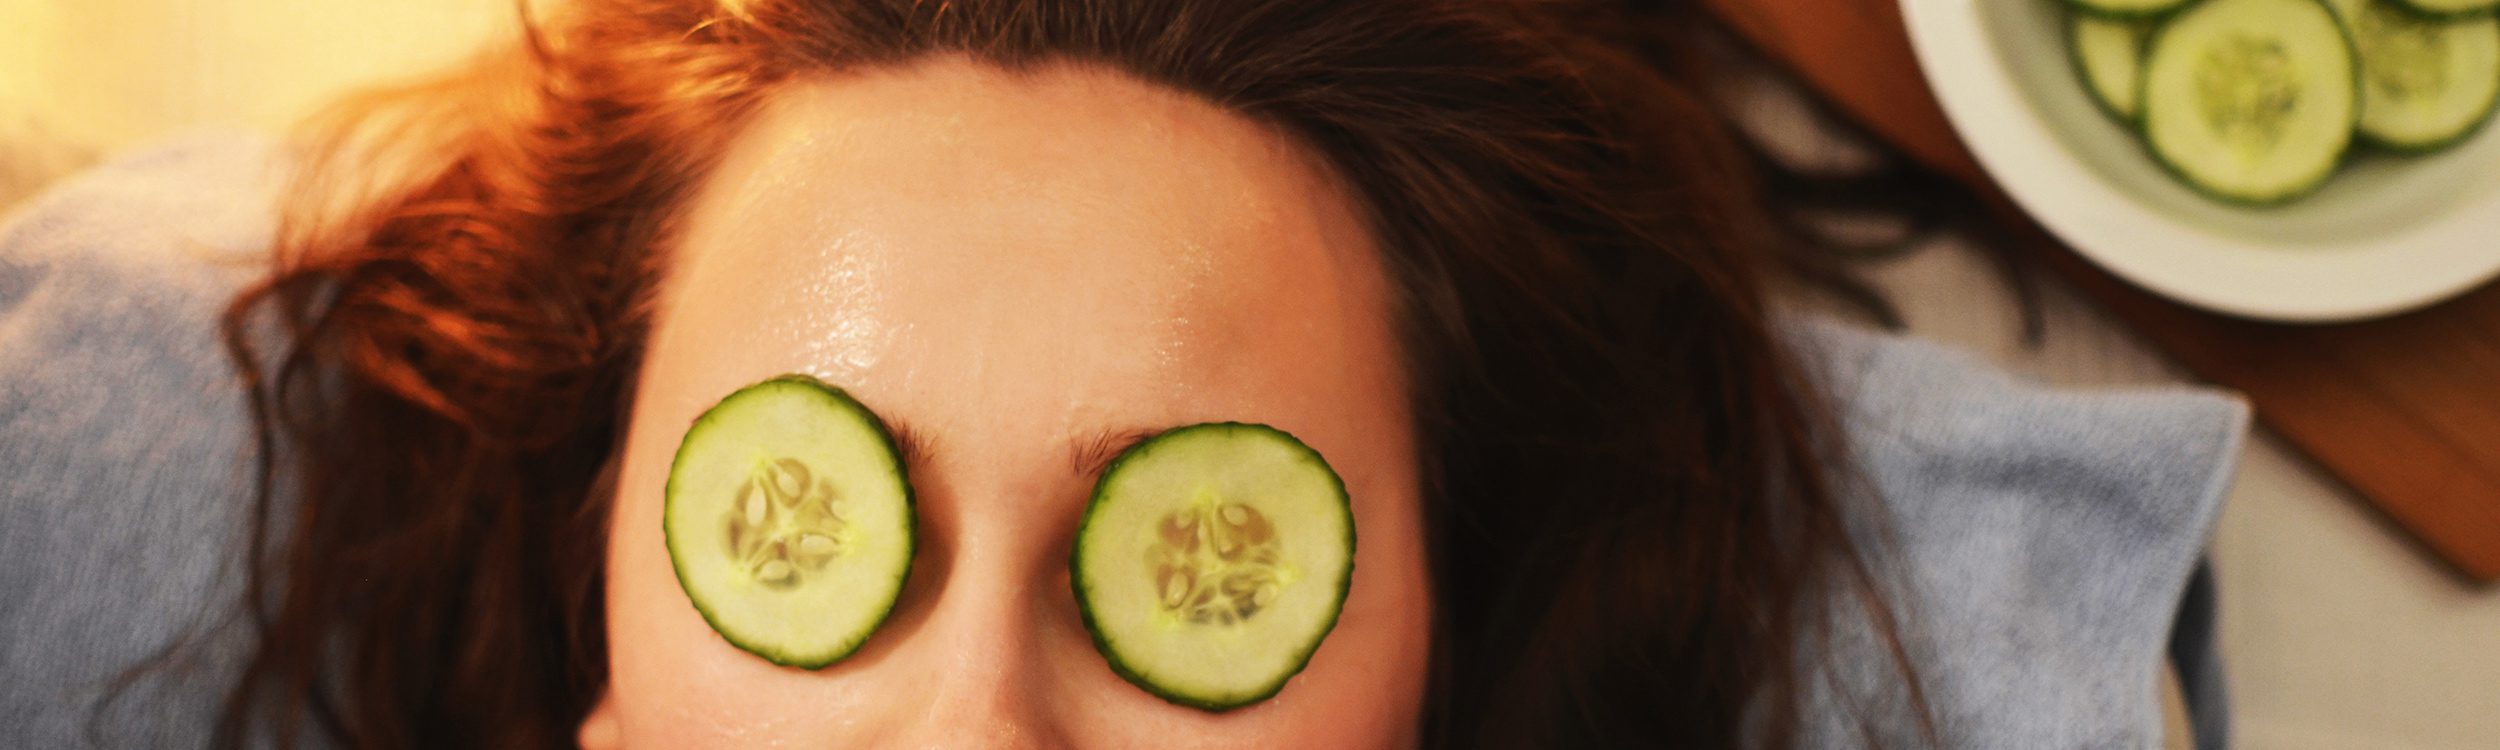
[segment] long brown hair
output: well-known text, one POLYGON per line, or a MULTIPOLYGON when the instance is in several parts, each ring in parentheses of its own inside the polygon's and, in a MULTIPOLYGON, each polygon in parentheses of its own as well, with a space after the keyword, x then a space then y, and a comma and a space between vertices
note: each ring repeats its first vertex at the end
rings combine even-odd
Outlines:
POLYGON ((1630 48, 1627 29, 1662 27, 1611 8, 1549 1, 1321 0, 578 0, 531 29, 525 44, 486 55, 440 79, 354 101, 311 142, 282 222, 274 275, 233 302, 224 330, 251 382, 263 446, 251 596, 259 647, 229 702, 220 743, 313 724, 357 747, 565 745, 607 679, 602 586, 608 487, 646 326, 643 313, 684 198, 750 114, 786 80, 951 51, 1009 69, 1059 61, 1100 65, 1201 97, 1298 137, 1354 185, 1398 290, 1400 327, 1422 443, 1437 625, 1424 735, 1431 746, 1789 746, 1810 669, 1795 654, 1822 629, 1815 601, 1874 590, 1843 529, 1845 451, 1809 379, 1778 338, 1761 290, 1771 230, 1744 157, 1701 90, 1706 65, 1669 47, 1630 48))

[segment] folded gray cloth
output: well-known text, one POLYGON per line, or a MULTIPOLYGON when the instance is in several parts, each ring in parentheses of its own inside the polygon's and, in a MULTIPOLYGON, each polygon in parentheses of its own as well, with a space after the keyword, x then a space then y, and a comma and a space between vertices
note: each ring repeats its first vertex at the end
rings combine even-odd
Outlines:
MULTIPOLYGON (((1885 498, 1890 540, 1866 523, 1852 531, 1880 568, 1904 578, 1895 590, 1910 660, 1918 666, 1938 729, 1947 746, 1978 748, 2158 747, 2162 736, 2157 682, 2174 621, 2242 448, 2249 412, 2237 398, 2201 389, 2082 391, 2045 388, 1993 370, 1966 354, 1922 342, 1876 336, 1826 323, 1793 325, 1804 354, 1820 360, 1863 471, 1885 498)), ((1809 747, 1856 747, 1859 727, 1842 717, 1870 711, 1881 736, 1916 736, 1916 727, 1901 720, 1906 692, 1882 658, 1888 645, 1862 626, 1839 631, 1831 681, 1816 686, 1809 747)), ((2226 723, 2211 641, 2181 661, 2201 745, 2222 746, 2226 723)), ((2188 614, 2210 628, 2212 600, 2207 593, 2188 614)))
POLYGON ((246 648, 243 629, 227 626, 185 654, 193 657, 129 686, 110 713, 91 710, 127 667, 158 657, 175 639, 237 615, 253 443, 242 389, 216 334, 221 308, 255 270, 245 260, 271 240, 274 176, 262 170, 274 149, 267 140, 205 135, 145 152, 73 179, 29 203, 0 226, 0 676, 0 748, 85 747, 83 732, 93 728, 102 747, 186 747, 199 745, 246 648))
MULTIPOLYGON (((237 380, 215 337, 216 317, 270 238, 277 147, 268 139, 227 134, 192 138, 121 160, 54 188, 0 227, 0 585, 0 747, 187 746, 199 744, 245 652, 236 611, 252 442, 237 380), (113 692, 119 676, 192 632, 205 634, 184 659, 113 692)), ((1854 531, 1894 579, 1905 644, 1926 686, 1938 732, 1948 746, 1980 748, 2144 747, 2160 740, 2157 676, 2181 595, 2211 528, 2246 427, 2246 408, 2226 395, 2187 389, 2076 393, 2021 382, 1951 350, 1822 322, 1793 323, 1790 336, 1835 393, 1859 466, 1890 518, 1861 518, 1854 531)), ((1807 655, 1825 674, 1811 682, 1805 735, 1809 747, 1857 746, 1864 737, 1918 738, 1884 643, 1863 627, 1842 627, 1826 651, 1807 655)))

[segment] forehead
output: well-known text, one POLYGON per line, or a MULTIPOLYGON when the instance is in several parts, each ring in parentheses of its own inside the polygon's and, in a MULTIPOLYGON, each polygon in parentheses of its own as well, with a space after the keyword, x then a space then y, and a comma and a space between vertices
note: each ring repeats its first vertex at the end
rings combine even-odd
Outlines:
POLYGON ((665 281, 644 392, 697 409, 740 385, 781 372, 808 372, 857 390, 872 403, 902 403, 925 432, 981 420, 976 410, 1015 404, 1057 404, 1052 414, 1025 414, 1051 427, 1089 420, 1290 419, 1398 390, 1379 258, 1348 194, 1307 151, 1273 130, 1199 100, 1117 75, 1069 65, 1012 73, 955 59, 800 83, 780 96, 741 134, 693 203, 665 281))

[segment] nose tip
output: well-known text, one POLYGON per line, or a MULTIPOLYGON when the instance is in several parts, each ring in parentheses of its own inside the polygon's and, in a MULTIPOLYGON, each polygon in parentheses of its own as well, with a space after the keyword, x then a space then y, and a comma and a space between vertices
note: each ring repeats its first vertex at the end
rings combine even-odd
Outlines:
MULTIPOLYGON (((928 687, 924 707, 902 746, 929 748, 1056 748, 1068 746, 1037 698, 1039 687, 1028 677, 1033 671, 966 653, 954 668, 943 668, 917 679, 928 687)), ((989 659, 1014 657, 986 649, 989 659)))
MULTIPOLYGON (((1070 746, 1050 710, 1052 666, 1031 612, 1031 593, 1009 583, 1018 577, 994 576, 948 576, 938 591, 935 604, 906 636, 902 648, 912 654, 898 680, 886 683, 902 691, 888 700, 919 708, 910 712, 897 746, 933 748, 1057 748, 1070 746)), ((973 559, 942 567, 970 570, 984 569, 983 560, 973 559)))
POLYGON ((929 726, 930 731, 915 737, 900 746, 951 750, 955 749, 990 748, 1024 750, 1065 747, 1065 743, 1046 738, 1035 725, 1011 722, 973 721, 929 726))

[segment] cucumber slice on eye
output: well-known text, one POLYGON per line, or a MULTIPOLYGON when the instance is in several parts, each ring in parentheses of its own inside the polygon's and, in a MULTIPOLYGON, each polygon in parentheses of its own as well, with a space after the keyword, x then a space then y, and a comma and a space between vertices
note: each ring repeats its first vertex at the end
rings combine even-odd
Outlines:
POLYGON ((2154 26, 2152 21, 2114 20, 2079 13, 2072 16, 2069 31, 2070 48, 2078 71, 2096 102, 2117 119, 2132 122, 2138 113, 2140 76, 2143 46, 2154 26))
POLYGON ((2310 193, 2334 173, 2349 146, 2360 105, 2354 49, 2334 14, 2317 0, 2207 0, 2172 15, 2150 41, 2144 65, 2142 126, 2153 156, 2195 188, 2222 200, 2259 205, 2285 202, 2310 193))
POLYGON ((2387 148, 2417 152, 2434 150, 2458 142, 2487 122, 2500 98, 2500 18, 2489 14, 2444 19, 2428 17, 2398 6, 2397 0, 2340 0, 2334 4, 2353 37, 2362 69, 2362 108, 2358 129, 2363 138, 2387 148))
POLYGON ((697 611, 728 643, 777 664, 817 670, 852 654, 887 617, 908 574, 914 547, 914 502, 902 461, 887 429, 873 413, 839 389, 796 374, 764 381, 730 394, 693 422, 674 459, 665 491, 665 539, 679 582, 697 611))
POLYGON ((1115 672, 1136 686, 1176 704, 1220 712, 1270 698, 1301 670, 1337 620, 1350 584, 1356 536, 1343 482, 1319 454, 1285 432, 1259 424, 1215 423, 1178 428, 1148 439, 1122 453, 1099 480, 1079 530, 1071 562, 1072 582, 1086 626, 1115 672))

